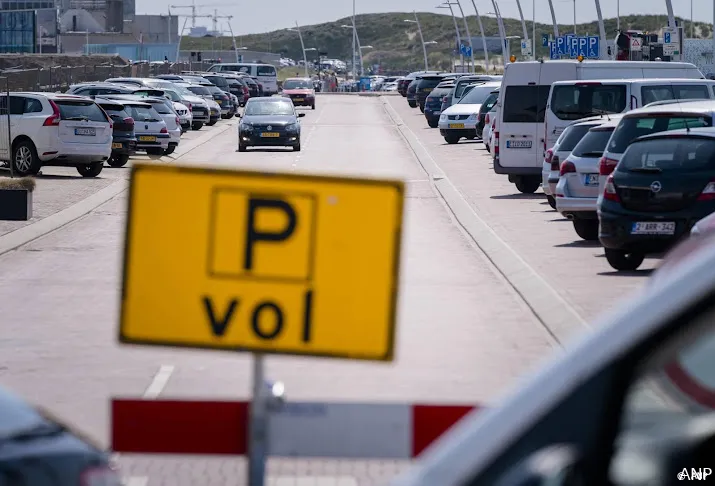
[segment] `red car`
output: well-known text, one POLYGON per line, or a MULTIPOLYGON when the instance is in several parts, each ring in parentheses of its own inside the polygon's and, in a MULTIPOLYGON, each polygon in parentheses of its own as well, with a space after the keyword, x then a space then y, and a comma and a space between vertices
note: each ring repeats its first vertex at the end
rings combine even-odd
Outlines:
POLYGON ((282 96, 290 98, 295 106, 310 106, 314 111, 315 107, 315 91, 311 80, 307 78, 288 78, 283 82, 282 91, 282 96))

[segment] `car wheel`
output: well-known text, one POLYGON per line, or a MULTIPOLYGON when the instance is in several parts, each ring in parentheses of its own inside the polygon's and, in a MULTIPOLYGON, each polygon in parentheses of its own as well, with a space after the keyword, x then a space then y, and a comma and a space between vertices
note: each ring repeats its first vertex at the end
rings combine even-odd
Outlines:
POLYGON ((453 135, 445 135, 444 137, 445 141, 449 144, 457 144, 459 141, 461 137, 453 135))
POLYGON ((120 154, 116 155, 111 155, 107 162, 110 167, 117 168, 122 167, 128 163, 129 158, 129 154, 120 154))
POLYGON ((241 152, 246 152, 247 148, 248 147, 244 144, 240 144, 240 142, 238 146, 238 151, 241 152))
POLYGON ((212 120, 207 123, 207 126, 214 126, 217 122, 219 120, 212 120))
POLYGON ((147 148, 146 151, 148 155, 153 156, 159 156, 163 155, 164 151, 164 149, 160 148, 147 148))
POLYGON ((94 177, 98 176, 101 172, 103 168, 103 162, 96 162, 94 163, 78 165, 76 168, 79 174, 83 177, 94 177))
POLYGON ((599 225, 597 219, 574 219, 573 222, 574 228, 579 237, 587 241, 598 241, 599 225))
POLYGON ((163 153, 164 156, 172 154, 175 150, 176 147, 174 146, 169 146, 163 153))
POLYGON ((554 197, 550 195, 547 195, 547 200, 549 205, 552 209, 556 209, 556 201, 554 197))
POLYGON ((311 107, 312 110, 315 110, 315 104, 312 104, 311 107))
POLYGON ((200 130, 203 126, 203 122, 193 122, 191 125, 192 130, 197 131, 195 130, 200 130))
POLYGON ((429 120, 428 118, 428 124, 430 128, 437 128, 438 126, 438 120, 429 120))
POLYGON ((525 194, 530 194, 535 192, 540 186, 541 182, 541 178, 537 177, 521 176, 515 181, 515 185, 518 191, 525 194))
POLYGON ((301 151, 301 147, 300 143, 297 144, 293 146, 293 151, 301 151))
POLYGON ((420 105, 419 107, 421 112, 424 113, 425 108, 424 105, 420 105))
POLYGON ((408 100, 408 104, 410 108, 416 108, 417 106, 417 105, 416 101, 412 101, 408 100))
POLYGON ((41 165, 38 155, 33 143, 28 140, 23 140, 16 144, 13 150, 13 156, 14 168, 17 173, 22 176, 35 175, 40 171, 41 165))
POLYGON ((636 252, 628 252, 624 250, 613 249, 605 248, 605 255, 608 262, 613 268, 619 271, 634 271, 641 265, 645 257, 644 254, 636 252))

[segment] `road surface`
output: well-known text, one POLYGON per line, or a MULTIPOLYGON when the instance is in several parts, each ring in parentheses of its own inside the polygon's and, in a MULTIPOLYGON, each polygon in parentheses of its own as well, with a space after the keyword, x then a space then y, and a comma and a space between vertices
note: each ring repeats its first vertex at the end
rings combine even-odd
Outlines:
MULTIPOLYGON (((512 184, 492 172, 489 158, 479 142, 447 146, 435 130, 428 129, 423 117, 400 96, 368 97, 349 95, 320 95, 316 111, 306 110, 301 153, 282 149, 254 149, 238 154, 234 120, 202 139, 161 162, 275 171, 398 177, 407 182, 399 304, 396 359, 392 365, 292 357, 267 357, 267 377, 285 382, 288 399, 337 401, 478 404, 490 405, 521 376, 559 348, 559 336, 511 281, 516 276, 494 265, 490 249, 481 250, 465 223, 434 187, 433 174, 424 171, 414 139, 458 190, 457 194, 494 233, 494 237, 519 254, 517 264, 539 275, 533 286, 549 286, 565 300, 556 304, 589 319, 610 306, 619 296, 642 285, 646 272, 616 278, 598 248, 578 242, 573 229, 546 205, 545 197, 516 195, 512 184), (405 138, 405 129, 413 134, 412 145, 405 138)), ((109 438, 109 398, 134 397, 248 399, 250 391, 250 356, 244 354, 122 346, 116 343, 126 192, 122 192, 82 218, 0 257, 0 303, 4 326, 1 345, 0 384, 45 407, 107 446, 109 438)), ((245 461, 241 458, 188 458, 120 455, 119 462, 130 485, 190 484, 219 485, 245 484, 245 461)), ((274 459, 268 465, 270 484, 383 485, 407 464, 403 462, 381 461, 274 459)), ((126 169, 105 169, 100 178, 127 178, 126 169)), ((585 328, 575 321, 568 331, 579 334, 585 328)), ((65 184, 89 184, 81 180, 67 180, 65 184)))

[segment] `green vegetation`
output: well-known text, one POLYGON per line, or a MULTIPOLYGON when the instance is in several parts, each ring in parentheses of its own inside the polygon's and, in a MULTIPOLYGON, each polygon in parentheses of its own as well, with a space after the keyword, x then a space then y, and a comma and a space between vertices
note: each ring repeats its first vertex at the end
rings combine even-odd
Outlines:
MULTIPOLYGON (((423 56, 416 24, 403 21, 414 18, 412 13, 386 13, 382 14, 365 14, 356 16, 356 26, 362 45, 370 45, 375 48, 363 51, 365 67, 379 63, 388 69, 415 70, 423 67, 423 56)), ((451 52, 456 47, 454 26, 450 15, 431 13, 417 13, 422 26, 425 41, 437 41, 436 45, 427 46, 430 68, 449 69, 451 52)), ((350 17, 331 22, 301 27, 306 48, 314 48, 327 53, 329 58, 350 59, 352 38, 350 28, 340 27, 351 23, 350 17)), ((279 53, 296 60, 302 59, 300 41, 296 32, 285 29, 261 34, 255 34, 237 37, 236 43, 252 50, 279 53)), ((667 15, 635 15, 620 18, 621 29, 635 29, 651 32, 658 31, 667 24, 667 15)), ((231 46, 231 39, 194 38, 184 37, 182 41, 182 50, 209 50, 215 45, 231 46)), ((553 33, 553 25, 537 24, 537 57, 548 56, 547 49, 540 46, 541 34, 553 33)), ((521 22, 516 19, 504 19, 508 36, 523 36, 521 22)), ((486 36, 499 36, 495 18, 482 16, 486 36)), ((578 25, 576 29, 578 34, 598 35, 598 26, 596 21, 578 25)), ((712 25, 702 22, 695 22, 695 36, 705 38, 711 34, 712 25)), ((616 18, 604 20, 607 36, 615 38, 616 18)), ((475 15, 468 19, 470 33, 475 37, 480 35, 475 15)), ((511 52, 519 55, 519 40, 511 40, 511 52)), ((559 25, 559 32, 564 33, 573 32, 573 25, 559 25)), ((686 27, 686 32, 690 32, 689 22, 679 19, 686 27)), ((475 58, 481 58, 481 52, 475 49, 475 58)), ((527 28, 531 36, 531 23, 527 21, 527 28)))

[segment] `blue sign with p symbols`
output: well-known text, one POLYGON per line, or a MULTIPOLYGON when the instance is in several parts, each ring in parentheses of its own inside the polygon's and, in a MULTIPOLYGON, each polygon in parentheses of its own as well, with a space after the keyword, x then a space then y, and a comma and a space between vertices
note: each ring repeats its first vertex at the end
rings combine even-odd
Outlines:
POLYGON ((587 57, 591 58, 596 59, 600 57, 600 36, 588 36, 588 44, 587 57))

